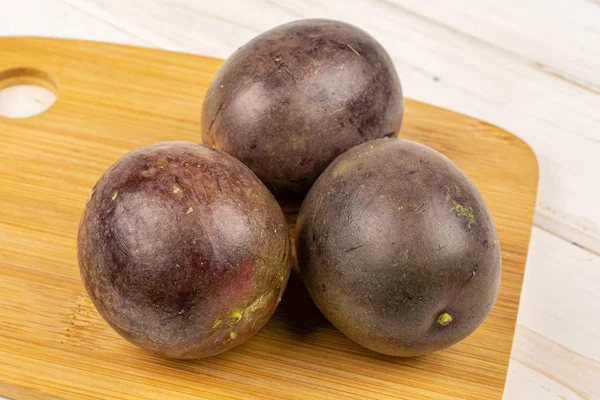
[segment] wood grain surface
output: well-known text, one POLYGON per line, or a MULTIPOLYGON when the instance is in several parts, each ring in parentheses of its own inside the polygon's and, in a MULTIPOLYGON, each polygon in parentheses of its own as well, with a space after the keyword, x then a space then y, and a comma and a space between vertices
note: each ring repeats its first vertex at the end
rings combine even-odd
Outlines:
POLYGON ((79 218, 90 190, 103 171, 126 151, 161 140, 199 140, 200 108, 204 93, 221 60, 161 51, 79 41, 24 38, 1 38, 0 45, 0 73, 13 80, 33 80, 57 92, 57 101, 47 112, 28 119, 0 119, 0 201, 0 395, 16 398, 84 398, 88 399, 181 398, 298 398, 499 399, 502 395, 513 337, 537 190, 537 160, 527 145, 515 136, 476 119, 414 101, 407 101, 402 137, 430 145, 455 161, 480 188, 497 225, 503 256, 503 273, 500 297, 491 315, 473 335, 452 348, 416 359, 389 358, 365 350, 340 334, 317 312, 295 274, 273 319, 249 342, 220 356, 193 362, 165 360, 136 348, 114 333, 96 313, 80 281, 76 258, 76 235, 79 218))

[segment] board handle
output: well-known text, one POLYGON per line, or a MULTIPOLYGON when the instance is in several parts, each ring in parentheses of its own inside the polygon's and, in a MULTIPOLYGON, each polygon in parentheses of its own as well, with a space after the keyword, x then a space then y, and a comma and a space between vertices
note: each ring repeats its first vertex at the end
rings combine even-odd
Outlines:
POLYGON ((54 104, 58 95, 58 85, 56 79, 52 76, 57 71, 50 67, 57 57, 50 57, 42 51, 50 39, 45 39, 10 37, 0 38, 0 91, 18 85, 26 85, 45 89, 45 91, 28 88, 22 88, 0 97, 0 118, 16 123, 23 119, 32 117, 45 112, 54 104), (52 74, 48 73, 48 69, 52 69, 52 74))
POLYGON ((0 71, 0 90, 16 85, 21 84, 40 86, 51 91, 56 94, 58 88, 56 82, 46 73, 39 69, 27 67, 19 67, 15 68, 12 68, 0 71))

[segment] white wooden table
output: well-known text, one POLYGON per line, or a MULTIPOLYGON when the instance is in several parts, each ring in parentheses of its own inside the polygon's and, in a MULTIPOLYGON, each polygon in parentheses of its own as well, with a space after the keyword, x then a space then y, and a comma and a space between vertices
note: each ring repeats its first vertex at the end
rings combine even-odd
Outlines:
MULTIPOLYGON (((516 334, 505 392, 505 399, 600 399, 600 0, 359 0, 297 1, 289 0, 219 1, 183 0, 0 0, 0 35, 31 35, 86 39, 160 48, 225 58, 238 47, 262 31, 291 20, 312 17, 339 19, 358 25, 376 37, 389 51, 399 71, 406 96, 470 115, 497 125, 519 136, 532 146, 539 160, 540 188, 516 334)), ((13 106, 0 95, 0 109, 13 106)))

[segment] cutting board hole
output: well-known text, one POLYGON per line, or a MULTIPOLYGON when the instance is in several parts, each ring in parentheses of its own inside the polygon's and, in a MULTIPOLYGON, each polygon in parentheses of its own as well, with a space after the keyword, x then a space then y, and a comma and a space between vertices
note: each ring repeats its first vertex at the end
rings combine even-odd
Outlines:
POLYGON ((42 113, 51 107, 57 99, 57 87, 54 81, 44 72, 36 69, 28 68, 16 68, 0 72, 0 117, 4 117, 18 119, 31 117, 42 113))

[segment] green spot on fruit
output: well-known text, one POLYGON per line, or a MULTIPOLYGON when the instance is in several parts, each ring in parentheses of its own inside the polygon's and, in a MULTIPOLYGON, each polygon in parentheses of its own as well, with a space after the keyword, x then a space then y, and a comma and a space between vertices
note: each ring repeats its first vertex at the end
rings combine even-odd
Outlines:
POLYGON ((241 320, 242 316, 242 313, 239 311, 233 311, 231 314, 231 318, 233 323, 236 323, 241 320))
POLYGON ((474 213, 472 207, 465 206, 460 204, 453 200, 452 205, 452 211, 457 215, 466 219, 468 224, 469 229, 471 225, 476 224, 474 213))
POLYGON ((452 318, 449 314, 444 312, 439 316, 437 321, 439 325, 443 326, 447 326, 452 322, 452 318))

